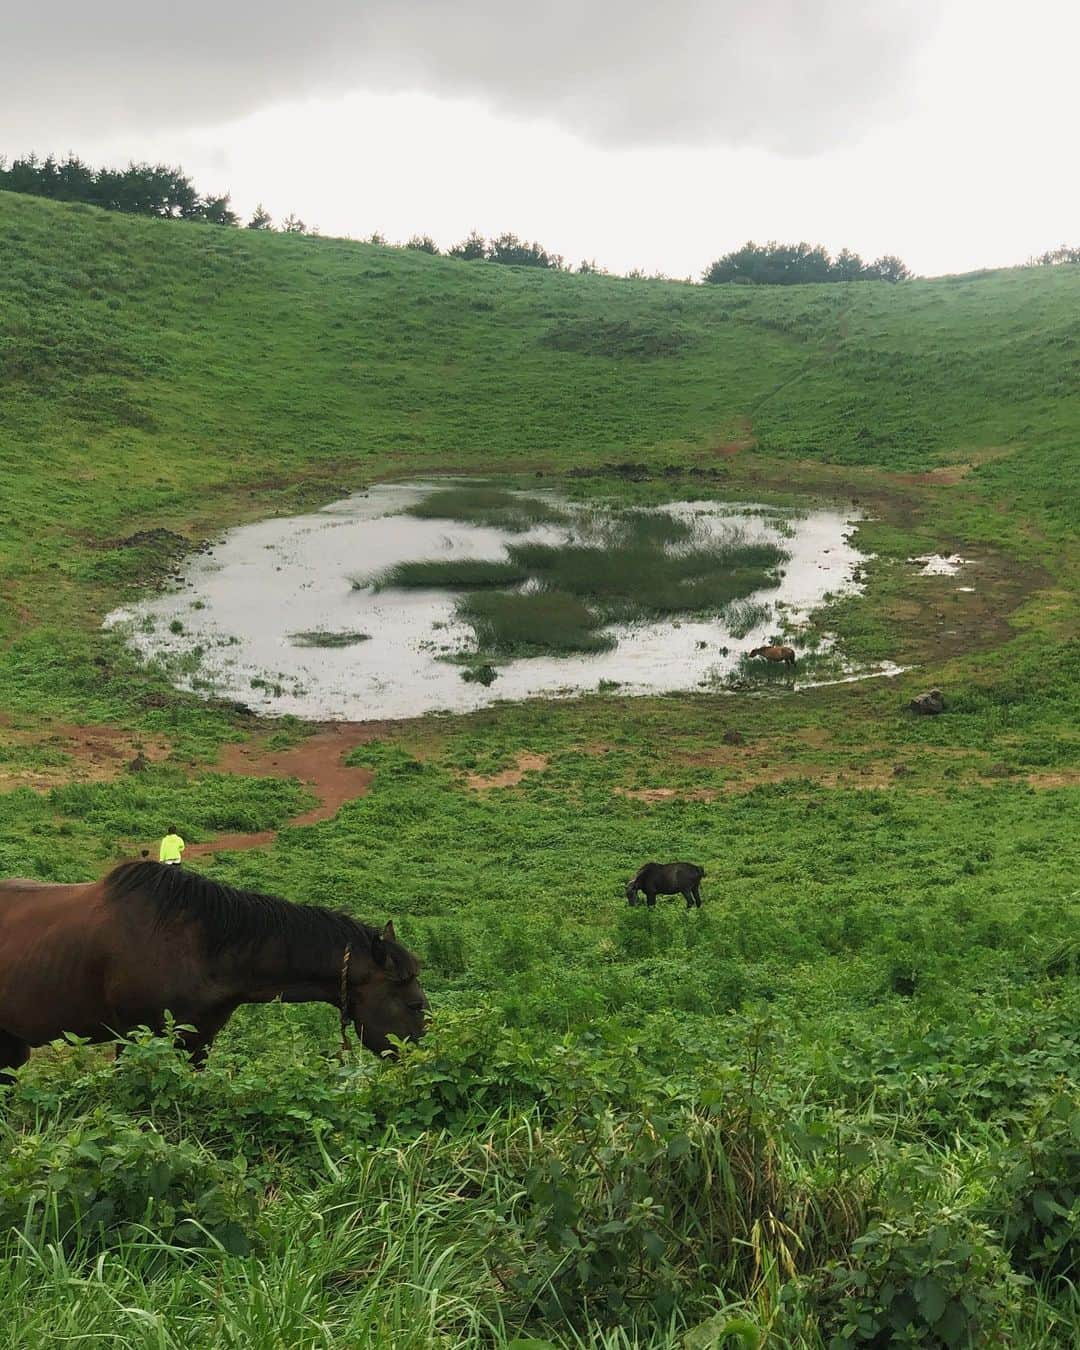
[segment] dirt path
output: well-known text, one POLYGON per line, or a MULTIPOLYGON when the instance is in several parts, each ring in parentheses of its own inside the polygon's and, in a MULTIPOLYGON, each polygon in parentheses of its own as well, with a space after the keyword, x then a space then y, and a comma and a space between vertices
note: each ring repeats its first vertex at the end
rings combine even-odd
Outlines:
POLYGON ((549 756, 529 751, 519 751, 515 758, 515 767, 487 776, 472 773, 467 776, 466 781, 469 788, 475 791, 485 791, 490 789, 517 786, 522 780, 526 773, 543 771, 548 766, 549 756))
MULTIPOLYGON (((373 778, 372 770, 363 767, 346 765, 343 760, 349 751, 387 734, 388 724, 384 722, 326 724, 297 745, 286 750, 270 749, 265 738, 227 746, 215 767, 223 772, 256 777, 296 778, 310 788, 319 801, 315 807, 291 819, 288 826, 305 826, 329 819, 347 802, 367 794, 373 778)), ((219 852, 251 849, 270 846, 278 835, 276 829, 256 832, 221 835, 207 842, 189 845, 185 857, 200 857, 219 852)))

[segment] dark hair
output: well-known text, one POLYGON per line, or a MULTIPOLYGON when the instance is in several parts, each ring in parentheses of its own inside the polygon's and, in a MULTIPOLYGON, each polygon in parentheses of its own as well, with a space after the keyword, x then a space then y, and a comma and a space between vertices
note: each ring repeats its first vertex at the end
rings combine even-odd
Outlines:
POLYGON ((175 825, 170 825, 167 830, 167 834, 172 835, 177 833, 175 825))
POLYGON ((109 901, 144 898, 155 911, 155 928, 193 917, 200 925, 205 953, 212 955, 231 949, 258 946, 277 937, 284 940, 294 956, 301 957, 315 945, 333 944, 339 952, 350 946, 369 955, 379 966, 391 966, 396 978, 404 982, 418 975, 419 965, 415 956, 393 938, 384 938, 378 930, 342 912, 311 905, 290 903, 276 897, 226 886, 192 870, 139 861, 121 864, 107 875, 103 884, 109 901))

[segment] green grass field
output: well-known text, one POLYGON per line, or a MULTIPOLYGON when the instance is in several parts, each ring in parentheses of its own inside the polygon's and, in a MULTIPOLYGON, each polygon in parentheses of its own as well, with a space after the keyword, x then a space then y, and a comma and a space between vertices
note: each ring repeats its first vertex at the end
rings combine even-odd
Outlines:
POLYGON ((120 1059, 80 1044, 39 1051, 0 1105, 0 1344, 162 1347, 630 1347, 1074 1346, 1080 1342, 1080 944, 1080 718, 1076 527, 1080 514, 1080 266, 914 282, 761 289, 541 273, 343 242, 142 220, 0 195, 0 874, 88 880, 175 821, 188 840, 280 829, 273 845, 198 860, 216 878, 385 920, 422 956, 436 1021, 426 1041, 394 1065, 338 1058, 334 1010, 276 1005, 237 1013, 199 1076, 164 1041, 140 1040, 120 1059), (441 472, 493 476, 628 510, 693 496, 780 504, 856 499, 867 590, 816 615, 810 640, 832 631, 848 659, 908 666, 900 677, 793 690, 785 673, 749 669, 736 691, 497 706, 468 716, 387 725, 351 755, 374 774, 370 790, 316 825, 288 825, 313 799, 296 779, 226 772, 223 747, 287 752, 311 731, 181 695, 99 626, 106 611, 171 574, 186 551, 235 522, 292 512, 377 481, 441 472), (691 858, 706 867, 703 910, 628 908, 624 882, 648 858, 691 858), (975 560, 963 579, 918 577, 913 555, 956 551, 975 560), (946 691, 946 715, 916 719, 904 704, 933 684, 946 691))

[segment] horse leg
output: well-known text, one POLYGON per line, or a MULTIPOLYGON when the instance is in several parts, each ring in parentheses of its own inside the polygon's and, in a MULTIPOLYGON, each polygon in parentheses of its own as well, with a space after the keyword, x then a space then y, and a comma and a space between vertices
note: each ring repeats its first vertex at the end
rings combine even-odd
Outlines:
POLYGON ((189 1054, 192 1066, 197 1071, 204 1068, 209 1051, 217 1035, 231 1015, 232 1008, 223 1014, 201 1019, 195 1031, 180 1033, 179 1042, 185 1051, 189 1054))
POLYGON ((692 889, 688 889, 681 892, 685 900, 687 911, 694 907, 694 899, 692 889))
POLYGON ((9 1071, 21 1067, 29 1059, 30 1049, 26 1042, 4 1031, 0 1031, 0 1085, 9 1085, 15 1082, 15 1076, 9 1071))
POLYGON ((656 892, 652 891, 645 891, 647 907, 651 909, 655 907, 656 901, 656 892))

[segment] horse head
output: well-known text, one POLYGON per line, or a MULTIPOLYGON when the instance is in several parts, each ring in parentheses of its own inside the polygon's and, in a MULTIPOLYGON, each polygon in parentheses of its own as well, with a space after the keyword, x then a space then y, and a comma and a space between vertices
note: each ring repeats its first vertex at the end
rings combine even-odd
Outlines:
POLYGON ((395 1051, 391 1037, 404 1041, 418 1041, 426 1029, 429 1004, 418 978, 418 963, 413 955, 396 940, 392 922, 388 922, 371 943, 371 970, 363 980, 350 980, 349 960, 343 966, 343 1024, 346 1017, 353 1022, 358 1038, 367 1049, 378 1055, 395 1051))

